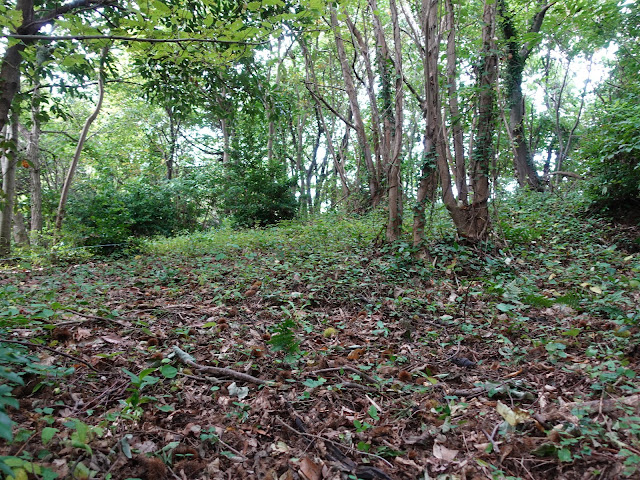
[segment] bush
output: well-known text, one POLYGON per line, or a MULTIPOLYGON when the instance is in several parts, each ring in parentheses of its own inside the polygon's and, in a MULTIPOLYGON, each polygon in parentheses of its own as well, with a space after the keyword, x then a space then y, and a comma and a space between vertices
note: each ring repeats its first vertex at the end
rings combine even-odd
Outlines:
POLYGON ((253 161, 237 161, 228 166, 226 186, 221 195, 223 201, 224 209, 230 213, 236 226, 245 227, 264 226, 274 224, 282 220, 292 219, 295 215, 297 210, 297 203, 291 189, 291 181, 287 179, 286 172, 280 165, 264 165, 258 160, 253 161))
POLYGON ((65 229, 80 245, 102 245, 127 243, 131 238, 157 235, 170 236, 180 231, 197 229, 200 210, 200 202, 188 183, 178 180, 155 182, 144 179, 139 179, 118 189, 110 184, 84 184, 75 189, 69 200, 65 229))

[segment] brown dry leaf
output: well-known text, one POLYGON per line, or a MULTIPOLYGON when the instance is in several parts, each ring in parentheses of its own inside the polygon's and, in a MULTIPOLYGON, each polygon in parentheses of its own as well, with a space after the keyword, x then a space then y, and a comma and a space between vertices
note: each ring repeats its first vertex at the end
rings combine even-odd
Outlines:
POLYGON ((347 357, 350 360, 359 360, 364 353, 365 353, 365 349, 360 348, 352 351, 347 357))
POLYGON ((88 338, 92 335, 92 331, 91 329, 83 328, 78 328, 76 331, 74 336, 76 340, 81 340, 87 338, 88 338))
POLYGON ((433 455, 437 458, 449 462, 453 461, 456 456, 460 451, 451 449, 450 449, 436 442, 433 447, 433 455))
POLYGON ((307 457, 301 459, 299 472, 305 479, 310 480, 320 480, 322 477, 322 466, 317 464, 307 457))
POLYGON ((120 344, 124 342, 123 338, 115 334, 106 334, 108 335, 103 335, 99 338, 102 338, 105 342, 113 344, 120 344))

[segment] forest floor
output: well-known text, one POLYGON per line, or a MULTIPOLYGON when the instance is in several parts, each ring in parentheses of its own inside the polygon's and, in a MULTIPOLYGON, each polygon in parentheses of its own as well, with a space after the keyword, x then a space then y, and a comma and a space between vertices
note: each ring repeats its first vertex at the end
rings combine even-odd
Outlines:
POLYGON ((0 377, 0 404, 14 423, 9 441, 6 415, 0 417, 0 469, 12 469, 17 478, 190 479, 595 479, 640 478, 640 311, 640 261, 636 228, 614 228, 597 219, 574 214, 576 206, 554 197, 534 196, 499 204, 494 221, 494 236, 485 244, 473 247, 456 242, 443 212, 434 213, 428 246, 419 252, 402 242, 390 247, 375 244, 384 222, 381 217, 348 218, 333 215, 263 230, 234 232, 226 230, 151 242, 141 254, 122 258, 67 259, 44 265, 22 263, 0 273, 0 377))

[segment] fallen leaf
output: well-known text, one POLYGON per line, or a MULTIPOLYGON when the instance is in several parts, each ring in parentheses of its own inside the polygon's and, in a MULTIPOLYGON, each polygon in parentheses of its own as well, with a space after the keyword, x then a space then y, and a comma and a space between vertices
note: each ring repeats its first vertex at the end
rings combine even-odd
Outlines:
POLYGON ((300 472, 305 479, 310 480, 320 480, 322 477, 322 467, 314 462, 310 458, 306 457, 301 460, 300 465, 300 472))
POLYGON ((434 443, 433 449, 433 453, 434 457, 449 462, 453 461, 459 452, 458 450, 454 450, 443 446, 443 445, 438 443, 434 443))
POLYGON ((496 409, 497 411, 512 427, 530 420, 531 416, 528 412, 517 407, 512 409, 501 402, 497 400, 496 409))

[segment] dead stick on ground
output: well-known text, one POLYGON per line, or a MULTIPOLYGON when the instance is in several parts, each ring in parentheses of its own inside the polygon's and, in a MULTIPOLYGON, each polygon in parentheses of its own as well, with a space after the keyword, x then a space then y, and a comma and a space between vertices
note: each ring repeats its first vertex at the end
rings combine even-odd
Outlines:
POLYGON ((14 340, 9 340, 1 339, 0 343, 9 343, 21 345, 26 346, 32 348, 40 348, 65 357, 77 362, 84 364, 92 370, 98 373, 98 371, 94 366, 87 362, 83 360, 50 347, 33 343, 14 340))
POLYGON ((86 314, 69 309, 65 309, 66 312, 73 313, 73 314, 81 316, 85 318, 101 321, 114 323, 119 325, 123 327, 129 326, 120 321, 115 319, 111 319, 106 317, 96 316, 97 315, 86 314))
POLYGON ((225 368, 202 365, 196 363, 189 354, 180 349, 178 346, 173 346, 174 353, 179 357, 182 362, 195 368, 201 371, 210 373, 217 376, 226 376, 238 380, 258 384, 270 384, 271 382, 257 378, 248 374, 242 373, 231 369, 225 368))
POLYGON ((335 372, 344 371, 348 371, 356 374, 367 380, 369 383, 376 384, 380 383, 372 377, 365 373, 353 367, 349 366, 342 366, 340 367, 335 367, 322 369, 310 372, 315 375, 323 373, 335 372))

